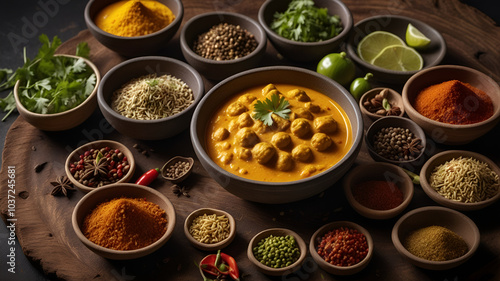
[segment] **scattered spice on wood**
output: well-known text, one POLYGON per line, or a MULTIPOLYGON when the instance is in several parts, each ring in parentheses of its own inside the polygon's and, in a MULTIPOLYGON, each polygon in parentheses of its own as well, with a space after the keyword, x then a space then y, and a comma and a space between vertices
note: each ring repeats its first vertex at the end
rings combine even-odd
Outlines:
POLYGON ((371 209, 378 210, 387 210, 392 209, 398 206, 402 203, 404 198, 402 192, 394 182, 382 181, 367 181, 354 185, 352 188, 352 192, 355 199, 358 202, 362 205, 371 209))
POLYGON ((229 219, 224 215, 210 214, 206 214, 206 213, 193 219, 192 223, 189 227, 189 232, 194 239, 202 243, 208 244, 212 244, 220 242, 228 238, 229 237, 230 229, 229 219))
POLYGON ((34 168, 35 173, 39 173, 43 170, 45 166, 48 162, 42 162, 44 163, 37 164, 34 168))
POLYGON ((51 195, 56 196, 64 195, 66 198, 68 195, 68 191, 72 191, 75 190, 71 181, 65 176, 60 176, 56 179, 57 180, 49 183, 53 186, 53 190, 51 191, 51 195))
POLYGON ((459 80, 452 80, 430 86, 421 91, 416 97, 414 106, 417 111, 424 116, 433 120, 450 124, 456 124, 460 125, 477 123, 486 120, 492 116, 494 107, 491 98, 485 92, 459 80))
POLYGON ((153 152, 154 150, 150 148, 150 149, 147 148, 141 145, 136 143, 136 144, 133 145, 133 149, 134 147, 137 151, 138 152, 147 157, 149 157, 150 156, 149 151, 153 152))
POLYGON ((461 236, 446 228, 441 226, 429 226, 414 231, 405 239, 404 246, 408 251, 414 255, 427 260, 436 261, 445 261, 454 259, 462 256, 468 252, 468 246, 461 236))
POLYGON ((121 250, 132 250, 142 248, 151 244, 161 238, 166 231, 167 223, 166 212, 157 205, 142 198, 123 198, 116 198, 100 204, 89 214, 85 218, 82 229, 83 234, 91 241, 96 244, 110 249, 121 250))
POLYGON ((352 266, 362 261, 367 256, 369 248, 365 235, 359 232, 358 230, 347 227, 339 227, 341 228, 334 229, 328 232, 321 237, 318 237, 319 241, 317 248, 317 253, 327 262, 333 265, 340 266, 352 266))
POLYGON ((189 190, 190 189, 184 186, 180 186, 175 184, 173 185, 172 186, 172 192, 178 197, 180 197, 182 195, 187 197, 190 198, 189 190))

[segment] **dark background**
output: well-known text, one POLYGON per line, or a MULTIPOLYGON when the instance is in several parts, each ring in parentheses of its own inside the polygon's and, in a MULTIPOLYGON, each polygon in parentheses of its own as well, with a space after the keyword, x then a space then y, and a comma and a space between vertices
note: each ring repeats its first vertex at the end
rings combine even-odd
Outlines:
MULTIPOLYGON (((0 11, 0 68, 15 69, 23 65, 23 47, 26 47, 27 58, 33 58, 36 54, 40 45, 38 35, 47 34, 50 39, 54 36, 58 36, 63 42, 75 36, 82 30, 86 29, 83 14, 87 1, 79 0, 34 0, 28 1, 8 0, 3 2, 0 11)), ((7 273, 6 255, 10 246, 7 244, 8 232, 3 220, 0 224, 0 280, 24 280, 28 281, 47 280, 40 271, 28 261, 24 255, 20 246, 16 242, 16 274, 7 273)), ((497 0, 462 0, 462 2, 477 8, 494 20, 497 24, 500 23, 500 11, 497 0)), ((3 151, 4 142, 7 131, 18 115, 15 111, 6 121, 0 123, 0 151, 3 151)), ((0 92, 0 97, 5 97, 10 91, 0 92)), ((0 112, 0 120, 5 114, 0 112)))

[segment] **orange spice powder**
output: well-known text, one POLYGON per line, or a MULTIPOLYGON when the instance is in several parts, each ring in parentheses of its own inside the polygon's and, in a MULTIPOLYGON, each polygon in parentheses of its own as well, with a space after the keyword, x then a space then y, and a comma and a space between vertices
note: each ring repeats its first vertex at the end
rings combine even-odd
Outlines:
POLYGON ((82 230, 83 234, 91 241, 99 245, 110 249, 121 250, 130 250, 142 248, 151 244, 160 239, 166 231, 167 221, 165 211, 161 209, 158 205, 140 198, 118 198, 107 202, 102 203, 95 208, 90 214, 86 216, 82 230))
POLYGON ((424 116, 433 120, 446 123, 463 125, 477 123, 485 120, 493 115, 493 104, 491 98, 481 90, 474 87, 468 83, 464 83, 458 80, 452 80, 430 86, 421 91, 416 97, 414 106, 417 111, 424 116))

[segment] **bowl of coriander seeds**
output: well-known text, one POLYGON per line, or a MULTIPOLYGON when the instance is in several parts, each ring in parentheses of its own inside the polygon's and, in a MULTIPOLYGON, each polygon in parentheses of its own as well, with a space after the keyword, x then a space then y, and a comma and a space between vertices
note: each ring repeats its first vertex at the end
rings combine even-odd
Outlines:
POLYGON ((212 251, 219 250, 226 247, 232 242, 236 235, 236 224, 232 215, 225 211, 211 208, 203 208, 193 211, 186 219, 184 225, 184 232, 186 237, 193 246, 204 251, 212 251))

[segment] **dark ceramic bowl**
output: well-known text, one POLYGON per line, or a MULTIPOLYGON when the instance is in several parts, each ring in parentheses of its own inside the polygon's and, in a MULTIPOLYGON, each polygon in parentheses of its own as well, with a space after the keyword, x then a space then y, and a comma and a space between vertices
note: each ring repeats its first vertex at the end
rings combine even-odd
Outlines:
POLYGON ((476 251, 480 243, 480 233, 475 223, 465 215, 457 211, 442 207, 432 206, 430 207, 424 207, 412 210, 401 217, 395 224, 392 231, 391 238, 396 250, 412 264, 421 268, 432 270, 445 270, 457 267, 469 259, 476 251), (409 252, 403 245, 405 239, 411 232, 422 228, 435 225, 445 227, 454 232, 463 238, 468 246, 469 250, 466 254, 458 258, 446 261, 431 261, 416 256, 409 252))
POLYGON ((277 51, 287 59, 299 62, 317 62, 323 57, 328 54, 338 50, 339 46, 344 42, 351 30, 353 23, 352 15, 349 9, 342 1, 336 0, 318 0, 314 1, 316 6, 322 8, 327 8, 330 15, 339 15, 344 29, 336 36, 327 40, 319 42, 299 42, 287 39, 279 35, 270 28, 275 12, 283 12, 287 10, 290 1, 274 0, 268 0, 259 8, 258 18, 260 23, 266 32, 270 41, 277 51))
POLYGON ((204 93, 204 84, 202 78, 197 71, 187 64, 178 60, 165 57, 149 56, 127 60, 110 69, 103 78, 98 90, 97 98, 99 107, 107 121, 119 132, 124 135, 135 139, 148 140, 156 140, 168 138, 173 136, 188 128, 190 123, 192 114, 196 106, 201 99, 204 93), (188 107, 180 113, 164 118, 153 120, 138 120, 126 117, 113 110, 110 105, 113 92, 119 89, 122 85, 135 78, 155 72, 158 76, 165 75, 171 75, 181 80, 189 86, 193 92, 194 98, 194 102, 188 107))
POLYGON ((119 0, 92 0, 87 3, 84 13, 85 22, 92 35, 103 45, 121 55, 128 57, 132 57, 155 54, 161 49, 166 47, 167 43, 174 37, 180 26, 183 18, 184 10, 182 1, 178 0, 159 0, 157 1, 167 6, 176 17, 169 25, 158 31, 147 35, 132 37, 117 36, 104 31, 97 26, 94 21, 95 17, 102 9, 119 0))
POLYGON ((446 51, 446 42, 440 33, 432 27, 421 21, 404 16, 388 15, 377 15, 363 20, 359 22, 354 26, 347 42, 347 52, 350 58, 354 60, 361 69, 365 72, 372 72, 374 79, 388 83, 398 84, 402 84, 409 78, 419 71, 397 71, 385 69, 371 64, 363 60, 358 56, 357 51, 358 43, 367 35, 375 31, 386 31, 396 35, 405 41, 406 30, 409 22, 429 38, 431 39, 431 43, 426 49, 419 52, 424 61, 423 69, 438 65, 444 58, 446 51))
POLYGON ((469 143, 485 134, 495 127, 500 120, 500 88, 499 84, 487 75, 477 70, 463 66, 453 65, 440 65, 422 71, 412 76, 405 84, 402 92, 403 102, 406 112, 410 118, 422 128, 435 142, 450 145, 460 145, 469 143), (491 98, 493 105, 493 115, 488 119, 478 123, 462 125, 450 124, 436 121, 428 118, 420 114, 414 107, 414 102, 420 91, 429 86, 450 80, 458 80, 462 82, 467 83, 485 92, 491 98))
POLYGON ((198 15, 190 19, 183 27, 181 31, 180 42, 183 55, 187 62, 208 79, 219 81, 232 75, 257 66, 263 57, 265 53, 267 42, 266 34, 263 28, 254 20, 246 16, 236 13, 222 12, 218 11, 198 15), (255 50, 246 56, 237 59, 218 61, 205 58, 195 53, 192 48, 199 35, 208 31, 211 27, 221 23, 226 23, 240 26, 252 34, 256 40, 258 44, 255 50))
POLYGON ((346 173, 354 162, 361 148, 363 133, 363 121, 357 102, 348 91, 339 84, 325 76, 306 69, 294 67, 274 66, 249 70, 225 79, 210 90, 197 107, 193 116, 190 128, 191 140, 196 154, 201 163, 211 177, 224 188, 231 193, 241 198, 251 201, 274 204, 292 202, 307 198, 317 194, 330 187, 346 173), (270 182, 251 180, 238 176, 223 169, 212 160, 206 151, 207 125, 216 110, 232 96, 252 87, 269 84, 270 82, 278 84, 283 83, 306 87, 327 95, 338 103, 346 113, 350 121, 352 130, 352 145, 344 157, 336 164, 319 174, 299 180, 286 182, 270 182))

